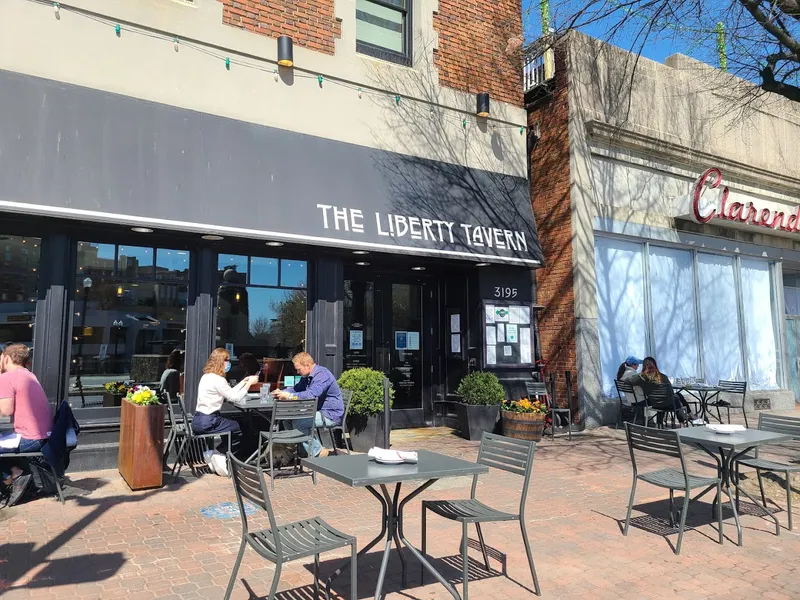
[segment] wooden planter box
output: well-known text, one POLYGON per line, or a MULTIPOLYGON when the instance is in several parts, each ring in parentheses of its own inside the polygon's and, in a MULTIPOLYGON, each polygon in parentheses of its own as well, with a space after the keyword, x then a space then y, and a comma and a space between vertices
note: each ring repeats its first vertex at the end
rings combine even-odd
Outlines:
POLYGON ((502 411, 502 419, 503 436, 530 441, 540 441, 544 432, 546 415, 533 413, 518 413, 507 411, 502 411))
POLYGON ((121 405, 121 417, 118 468, 121 475, 131 489, 135 490, 160 487, 162 483, 162 466, 163 456, 166 406, 161 404, 145 406, 136 405, 124 399, 121 405))

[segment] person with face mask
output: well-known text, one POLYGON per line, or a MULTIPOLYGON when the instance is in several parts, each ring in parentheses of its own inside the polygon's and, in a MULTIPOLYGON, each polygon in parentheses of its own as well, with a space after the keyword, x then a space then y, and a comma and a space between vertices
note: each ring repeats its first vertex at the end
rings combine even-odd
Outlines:
MULTIPOLYGON (((231 432, 232 443, 237 442, 241 434, 240 425, 235 421, 220 416, 220 410, 225 400, 233 402, 240 401, 246 397, 249 387, 258 381, 258 376, 246 377, 235 386, 231 387, 224 376, 230 369, 231 365, 229 352, 223 348, 216 348, 211 354, 204 368, 204 374, 199 383, 197 404, 192 423, 192 429, 197 434, 202 434, 231 432)), ((219 474, 227 476, 227 472, 219 472, 224 469, 225 460, 208 460, 210 467, 219 474)), ((224 437, 216 452, 223 455, 228 451, 227 442, 224 437)))

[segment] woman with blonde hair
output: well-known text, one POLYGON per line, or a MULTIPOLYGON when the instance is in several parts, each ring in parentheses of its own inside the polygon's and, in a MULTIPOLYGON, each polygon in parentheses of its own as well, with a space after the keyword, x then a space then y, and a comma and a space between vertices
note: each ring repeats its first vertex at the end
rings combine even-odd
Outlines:
MULTIPOLYGON (((245 399, 249 387, 257 381, 258 377, 246 377, 235 386, 231 387, 224 376, 230 369, 231 364, 229 352, 223 348, 216 348, 212 352, 204 368, 204 374, 199 383, 196 411, 193 418, 192 427, 193 431, 198 434, 221 433, 230 432, 232 440, 238 441, 240 434, 240 426, 236 421, 222 417, 220 410, 225 399, 233 402, 245 399)), ((210 467, 219 474, 227 476, 226 460, 208 460, 210 467)), ((217 448, 216 453, 223 454, 228 450, 225 438, 217 448)))

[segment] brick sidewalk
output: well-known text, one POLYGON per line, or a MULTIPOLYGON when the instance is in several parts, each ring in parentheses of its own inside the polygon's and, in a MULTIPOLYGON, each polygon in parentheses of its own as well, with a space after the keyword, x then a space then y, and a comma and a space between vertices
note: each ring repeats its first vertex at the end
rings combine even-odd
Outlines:
MULTIPOLYGON (((567 440, 544 441, 537 447, 533 482, 528 507, 529 532, 544 597, 601 599, 699 598, 800 598, 800 532, 783 530, 777 538, 770 523, 743 504, 744 547, 738 549, 731 512, 726 512, 724 546, 716 544, 716 531, 708 503, 691 507, 681 556, 675 557, 670 546, 678 538, 666 521, 666 493, 640 483, 629 537, 621 536, 619 522, 625 515, 631 480, 630 458, 621 432, 604 428, 567 440)), ((65 507, 47 498, 0 511, 3 539, 0 546, 0 596, 5 600, 31 599, 112 598, 119 600, 222 598, 240 542, 239 518, 220 518, 235 500, 230 480, 210 475, 147 492, 131 493, 115 471, 73 474, 65 507)), ((379 532, 380 507, 364 489, 350 489, 321 475, 315 488, 308 477, 278 480, 272 499, 280 522, 319 514, 340 530, 356 534, 362 547, 379 532)), ((479 551, 472 550, 470 593, 471 598, 535 598, 518 527, 511 524, 485 525, 486 543, 498 553, 506 553, 508 578, 501 576, 501 562, 493 560, 491 573, 482 568, 479 551)), ((460 592, 459 525, 429 515, 429 552, 460 592)), ((478 443, 463 441, 446 429, 393 433, 393 444, 399 448, 427 448, 474 461, 478 443)), ((450 598, 428 575, 421 585, 418 563, 409 555, 409 586, 403 589, 397 556, 391 561, 386 587, 389 598, 450 598)), ((272 566, 247 551, 233 598, 266 598, 273 572, 272 566)), ((515 509, 522 479, 493 470, 479 485, 479 497, 500 508, 515 509)), ((278 597, 284 600, 312 599, 311 564, 300 561, 284 566, 278 597)), ((381 553, 375 549, 359 563, 359 598, 373 597, 381 553)), ((444 480, 422 495, 426 498, 468 497, 470 479, 444 480)), ((412 542, 419 544, 419 500, 408 505, 405 531, 412 542)), ((336 594, 349 598, 347 573, 333 586, 336 594)), ((323 578, 335 567, 337 554, 322 557, 323 578)), ((709 467, 704 453, 691 454, 701 473, 709 467)), ((786 523, 785 511, 778 518, 786 523)))

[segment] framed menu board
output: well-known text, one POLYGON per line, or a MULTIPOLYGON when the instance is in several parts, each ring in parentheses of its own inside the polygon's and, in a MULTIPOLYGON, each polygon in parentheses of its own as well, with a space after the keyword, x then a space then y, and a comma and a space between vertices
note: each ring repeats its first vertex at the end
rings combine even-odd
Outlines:
POLYGON ((533 360, 531 305, 524 303, 516 303, 488 300, 482 302, 484 359, 485 365, 489 369, 501 366, 532 366, 533 360))

